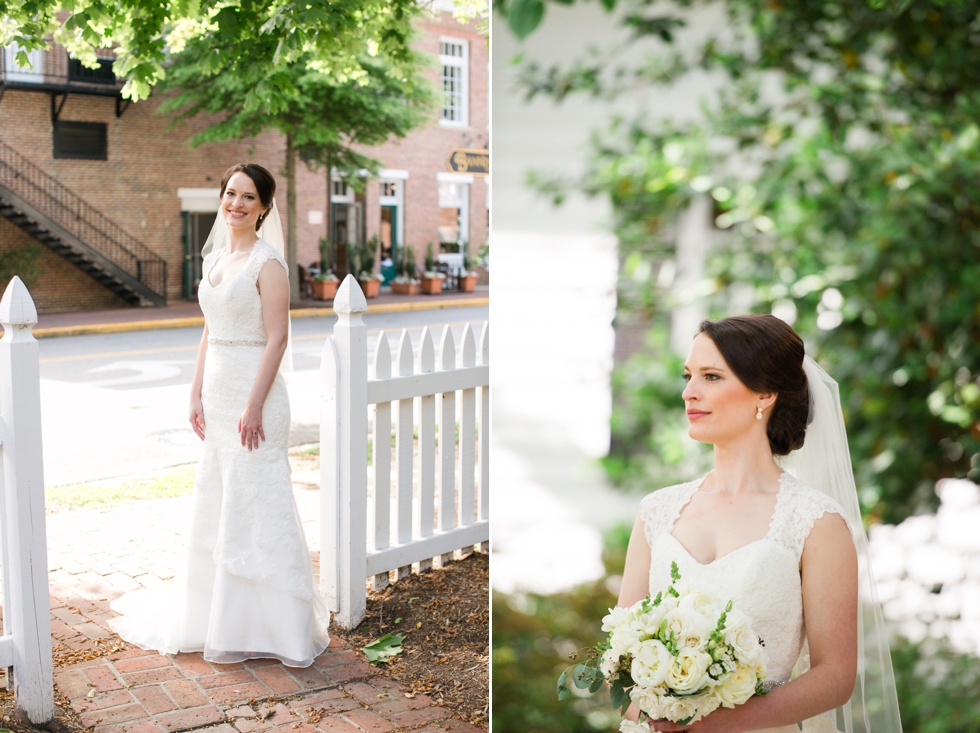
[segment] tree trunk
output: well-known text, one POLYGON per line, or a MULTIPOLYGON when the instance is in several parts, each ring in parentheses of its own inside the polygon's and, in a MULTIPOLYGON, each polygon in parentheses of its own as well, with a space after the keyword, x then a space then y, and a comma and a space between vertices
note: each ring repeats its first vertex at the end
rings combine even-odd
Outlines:
POLYGON ((332 174, 331 157, 328 153, 326 157, 326 213, 325 217, 326 225, 326 244, 321 250, 321 272, 326 272, 327 267, 334 268, 336 264, 332 255, 334 251, 332 220, 332 174))
POLYGON ((287 262, 289 270, 290 294, 290 302, 297 302, 300 298, 298 264, 297 251, 297 233, 296 176, 294 138, 292 134, 287 134, 286 139, 287 144, 286 161, 287 191, 287 262))

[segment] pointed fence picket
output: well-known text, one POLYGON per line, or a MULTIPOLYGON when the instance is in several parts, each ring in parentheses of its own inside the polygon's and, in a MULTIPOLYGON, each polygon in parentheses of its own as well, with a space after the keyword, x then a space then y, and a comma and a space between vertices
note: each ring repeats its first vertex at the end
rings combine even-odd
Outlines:
POLYGON ((354 628, 365 615, 367 579, 376 590, 409 573, 415 564, 420 570, 451 561, 454 553, 469 554, 477 544, 485 551, 489 541, 489 325, 481 327, 479 354, 473 327, 465 326, 458 366, 456 345, 448 325, 443 329, 437 354, 432 333, 425 328, 416 354, 407 330, 400 333, 395 361, 397 376, 392 376, 392 350, 388 333, 380 333, 374 356, 374 378, 369 380, 366 329, 361 319, 367 304, 355 279, 349 275, 339 288, 333 305, 339 319, 323 351, 321 444, 322 532, 321 586, 341 627, 354 628), (374 417, 371 431, 373 480, 368 482, 368 415, 374 417), (457 400, 460 408, 457 440, 457 400))
POLYGON ((2 531, 3 620, 4 633, 0 638, 0 668, 6 668, 8 688, 13 686, 15 711, 39 728, 54 719, 51 632, 42 459, 38 344, 31 331, 37 322, 37 311, 26 287, 19 277, 13 276, 0 302, 0 318, 4 331, 0 344, 0 475, 0 527, 2 531))

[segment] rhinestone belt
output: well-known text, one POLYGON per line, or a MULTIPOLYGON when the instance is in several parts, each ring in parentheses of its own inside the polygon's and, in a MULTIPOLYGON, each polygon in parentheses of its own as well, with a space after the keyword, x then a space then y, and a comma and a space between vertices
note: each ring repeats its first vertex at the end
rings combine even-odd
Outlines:
POLYGON ((266 340, 251 339, 225 339, 212 336, 208 336, 208 343, 213 345, 232 346, 255 346, 262 347, 266 346, 267 342, 266 340))

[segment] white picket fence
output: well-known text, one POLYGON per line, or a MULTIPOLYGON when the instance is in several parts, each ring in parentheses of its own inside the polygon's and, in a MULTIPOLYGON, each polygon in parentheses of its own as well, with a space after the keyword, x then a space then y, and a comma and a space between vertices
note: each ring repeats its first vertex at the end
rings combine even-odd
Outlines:
POLYGON ((4 634, 0 638, 0 668, 7 669, 7 686, 14 689, 16 713, 36 725, 46 725, 53 717, 52 655, 41 438, 38 344, 31 331, 38 321, 36 309, 24 283, 16 275, 8 285, 0 303, 0 318, 4 331, 0 344, 0 455, 3 461, 0 476, 0 531, 2 535, 3 617, 4 634))
POLYGON ((398 374, 392 375, 392 350, 386 334, 380 334, 373 359, 375 379, 368 379, 367 329, 361 318, 368 306, 355 279, 349 275, 339 287, 333 306, 339 318, 322 356, 321 471, 321 589, 335 614, 334 622, 344 628, 354 628, 365 616, 367 579, 377 589, 387 585, 390 571, 403 578, 416 562, 421 570, 450 560, 455 552, 465 554, 489 542, 489 329, 485 323, 478 338, 467 324, 458 350, 448 325, 442 330, 437 353, 431 331, 424 329, 417 357, 407 331, 400 335, 396 360, 398 374), (370 412, 373 408, 372 480, 369 486, 368 453, 370 412), (394 430, 395 472, 391 471, 392 426, 394 430))

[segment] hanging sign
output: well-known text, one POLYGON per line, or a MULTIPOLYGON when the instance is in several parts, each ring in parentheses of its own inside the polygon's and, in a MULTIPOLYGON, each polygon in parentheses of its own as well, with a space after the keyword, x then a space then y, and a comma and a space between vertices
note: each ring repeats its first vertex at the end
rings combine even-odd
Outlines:
POLYGON ((447 168, 449 172, 464 173, 479 176, 487 176, 489 172, 489 151, 482 149, 467 149, 457 148, 451 150, 447 162, 447 168))

